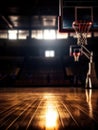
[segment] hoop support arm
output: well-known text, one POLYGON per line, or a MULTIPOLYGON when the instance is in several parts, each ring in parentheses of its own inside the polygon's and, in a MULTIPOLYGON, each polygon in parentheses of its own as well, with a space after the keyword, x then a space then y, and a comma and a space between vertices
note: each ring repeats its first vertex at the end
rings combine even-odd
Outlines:
POLYGON ((81 45, 82 50, 80 51, 91 61, 89 62, 93 62, 93 52, 92 51, 90 52, 85 46, 81 45), (84 49, 84 50, 83 51, 83 49, 84 49))

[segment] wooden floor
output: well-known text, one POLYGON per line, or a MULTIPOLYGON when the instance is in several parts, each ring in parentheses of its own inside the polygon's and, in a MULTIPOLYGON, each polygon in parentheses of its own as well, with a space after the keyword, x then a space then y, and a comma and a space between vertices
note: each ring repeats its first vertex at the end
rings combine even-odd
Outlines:
POLYGON ((98 91, 97 89, 91 90, 93 89, 86 90, 88 89, 74 88, 62 88, 58 87, 60 88, 6 88, 0 89, 0 130, 98 130, 98 91))

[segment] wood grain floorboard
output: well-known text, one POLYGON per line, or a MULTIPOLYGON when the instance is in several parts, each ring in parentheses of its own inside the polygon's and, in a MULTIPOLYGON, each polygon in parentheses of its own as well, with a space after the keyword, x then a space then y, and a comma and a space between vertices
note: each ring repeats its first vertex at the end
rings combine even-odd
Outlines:
POLYGON ((0 88, 0 130, 98 130, 98 90, 96 89, 91 89, 73 88, 75 87, 67 88, 62 87, 56 88, 51 88, 47 87, 41 88, 43 87, 35 88, 16 88, 12 87, 14 88, 0 88))

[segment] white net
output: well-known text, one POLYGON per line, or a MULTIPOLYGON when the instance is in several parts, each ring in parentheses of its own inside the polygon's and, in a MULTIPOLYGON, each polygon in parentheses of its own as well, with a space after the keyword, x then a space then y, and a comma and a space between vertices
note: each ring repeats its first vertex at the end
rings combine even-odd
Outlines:
POLYGON ((75 62, 79 61, 80 53, 81 52, 73 52, 74 60, 75 62))
POLYGON ((72 25, 72 26, 74 29, 76 33, 77 39, 77 44, 80 45, 87 45, 87 36, 90 29, 92 25, 92 22, 78 21, 74 21, 72 25))

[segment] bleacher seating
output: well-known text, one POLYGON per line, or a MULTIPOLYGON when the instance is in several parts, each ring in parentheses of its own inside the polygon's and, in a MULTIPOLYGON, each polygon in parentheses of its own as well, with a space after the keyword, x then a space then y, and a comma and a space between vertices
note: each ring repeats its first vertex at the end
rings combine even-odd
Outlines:
MULTIPOLYGON (((0 60, 0 83, 2 84, 11 85, 9 84, 16 85, 28 85, 33 86, 37 85, 39 86, 43 85, 45 86, 52 85, 50 86, 57 85, 62 86, 60 85, 66 86, 70 85, 69 86, 74 84, 75 77, 79 76, 78 77, 81 82, 84 82, 87 70, 88 65, 88 61, 82 56, 81 55, 80 60, 78 64, 74 63, 74 61, 73 57, 70 57, 69 54, 69 46, 76 43, 76 38, 74 41, 74 38, 69 38, 67 39, 51 41, 37 40, 36 39, 28 41, 29 40, 17 40, 14 45, 13 42, 15 41, 6 40, 0 40, 0 55, 1 53, 0 60), (54 49, 55 51, 56 56, 53 58, 45 58, 44 55, 44 51, 48 49, 54 49), (5 43, 6 41, 6 45, 4 47, 3 43, 5 43), (49 44, 45 44, 48 43, 49 41, 49 44), (15 74, 14 75, 14 76, 11 75, 15 74)), ((95 46, 96 45, 95 42, 97 42, 98 40, 96 39, 94 43, 92 48, 96 54, 96 58, 97 56, 97 50, 95 46)), ((88 39, 90 44, 89 45, 88 47, 91 46, 92 41, 89 39, 88 39)), ((96 66, 97 62, 97 60, 95 64, 96 66)))

